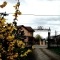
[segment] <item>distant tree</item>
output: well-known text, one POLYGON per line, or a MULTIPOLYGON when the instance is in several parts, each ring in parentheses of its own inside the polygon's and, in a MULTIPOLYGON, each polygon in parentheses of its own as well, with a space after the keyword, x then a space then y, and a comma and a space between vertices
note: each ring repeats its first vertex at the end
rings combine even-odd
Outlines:
POLYGON ((35 42, 39 42, 42 38, 38 33, 35 37, 36 41, 35 39, 35 42))

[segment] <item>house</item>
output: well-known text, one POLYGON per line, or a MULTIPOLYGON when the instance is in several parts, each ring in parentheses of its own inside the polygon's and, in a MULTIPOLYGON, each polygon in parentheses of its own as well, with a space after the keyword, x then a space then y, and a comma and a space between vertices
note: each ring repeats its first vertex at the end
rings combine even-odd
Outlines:
POLYGON ((18 29, 18 33, 21 31, 22 32, 21 35, 24 35, 25 38, 24 41, 26 45, 27 46, 33 44, 33 35, 34 31, 31 27, 22 25, 21 25, 17 27, 18 29))
POLYGON ((60 48, 60 35, 55 35, 57 36, 50 36, 50 45, 52 46, 56 46, 54 47, 59 46, 60 48))

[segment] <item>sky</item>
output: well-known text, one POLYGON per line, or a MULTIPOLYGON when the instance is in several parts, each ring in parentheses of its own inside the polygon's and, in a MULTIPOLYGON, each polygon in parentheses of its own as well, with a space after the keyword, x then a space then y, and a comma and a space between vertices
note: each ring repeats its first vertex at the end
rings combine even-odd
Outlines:
MULTIPOLYGON (((22 13, 23 14, 19 16, 18 19, 17 24, 20 25, 31 26, 33 28, 37 28, 39 26, 43 26, 43 28, 49 28, 50 26, 51 30, 51 35, 54 35, 55 33, 55 29, 57 31, 57 35, 60 34, 60 27, 59 29, 60 25, 60 0, 20 0, 20 4, 21 4, 19 9, 22 13)), ((8 13, 14 13, 15 10, 13 6, 16 4, 17 0, 0 0, 0 4, 2 4, 3 1, 7 1, 8 3, 6 7, 2 9, 0 7, 0 12, 5 12, 6 11, 8 13)), ((43 38, 45 38, 47 37, 47 32, 45 31, 35 31, 34 33, 34 37, 36 34, 40 34, 43 38)), ((8 23, 12 22, 14 18, 12 14, 10 14, 10 15, 6 17, 8 23)))

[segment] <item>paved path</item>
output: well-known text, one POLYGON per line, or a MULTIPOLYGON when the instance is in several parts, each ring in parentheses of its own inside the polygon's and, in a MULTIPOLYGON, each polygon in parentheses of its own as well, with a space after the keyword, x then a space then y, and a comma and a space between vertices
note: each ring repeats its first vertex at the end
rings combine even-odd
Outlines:
POLYGON ((43 49, 41 48, 42 49, 36 48, 33 50, 36 58, 36 60, 60 60, 60 56, 57 55, 48 50, 44 48, 43 49))
POLYGON ((49 46, 45 45, 33 45, 33 48, 47 48, 49 46))

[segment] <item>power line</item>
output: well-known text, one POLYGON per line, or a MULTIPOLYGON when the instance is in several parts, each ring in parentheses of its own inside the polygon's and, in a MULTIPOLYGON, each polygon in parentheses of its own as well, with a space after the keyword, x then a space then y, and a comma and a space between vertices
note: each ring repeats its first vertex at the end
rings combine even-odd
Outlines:
MULTIPOLYGON (((26 15, 37 16, 60 16, 60 15, 46 15, 34 14, 20 14, 22 15, 26 15)), ((5 13, 7 14, 15 14, 13 13, 5 13)), ((2 12, 4 13, 6 12, 2 12)))
POLYGON ((24 15, 28 15, 39 16, 60 16, 60 15, 45 15, 33 14, 21 14, 24 15))

